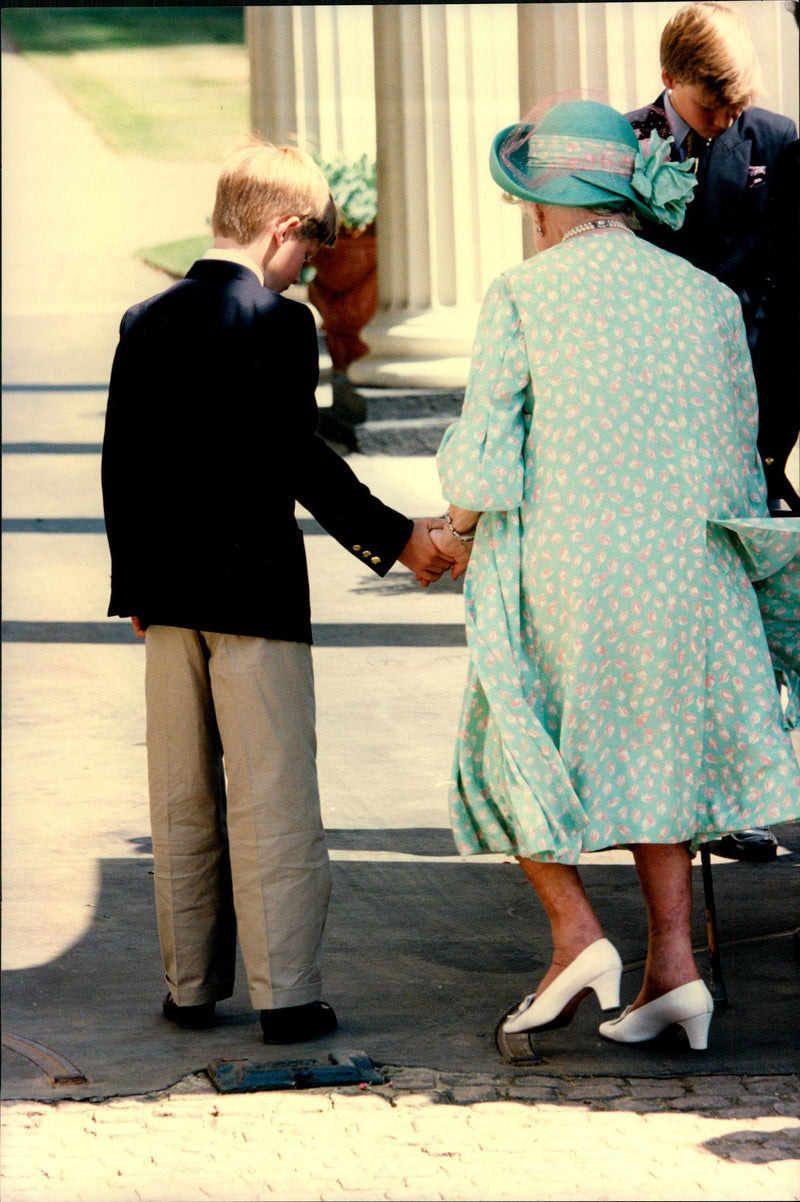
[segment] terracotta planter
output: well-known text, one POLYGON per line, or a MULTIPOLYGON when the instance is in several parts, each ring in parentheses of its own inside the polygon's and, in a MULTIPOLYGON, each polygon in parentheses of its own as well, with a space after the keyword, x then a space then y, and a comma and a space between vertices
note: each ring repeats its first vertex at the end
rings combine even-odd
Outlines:
POLYGON ((349 364, 367 353, 368 347, 360 338, 360 331, 374 316, 378 303, 377 258, 376 236, 373 225, 362 233, 341 232, 335 247, 320 249, 314 260, 317 275, 309 285, 309 300, 319 311, 334 369, 343 373, 349 364))

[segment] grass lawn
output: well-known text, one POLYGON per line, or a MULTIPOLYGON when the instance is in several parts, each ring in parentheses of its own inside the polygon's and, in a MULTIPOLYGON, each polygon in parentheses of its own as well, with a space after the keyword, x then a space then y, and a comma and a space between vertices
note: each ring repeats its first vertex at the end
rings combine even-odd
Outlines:
POLYGON ((19 50, 66 95, 76 109, 89 119, 110 146, 120 153, 172 160, 219 161, 232 146, 249 132, 249 68, 240 6, 124 8, 31 8, 2 10, 3 27, 19 50))
POLYGON ((138 257, 151 266, 163 271, 175 279, 182 279, 192 265, 213 244, 213 236, 209 234, 189 238, 142 249, 138 253, 138 257))
MULTIPOLYGON (((140 249, 138 255, 143 261, 176 279, 180 279, 184 277, 192 265, 213 243, 213 238, 210 234, 186 238, 178 241, 140 249)), ((308 284, 314 277, 317 270, 310 264, 301 269, 300 284, 308 284)))
POLYGON ((50 53, 61 54, 87 50, 128 49, 167 45, 244 44, 243 11, 241 6, 225 5, 221 6, 152 6, 90 7, 72 6, 61 8, 38 7, 4 8, 3 24, 19 49, 32 53, 50 53))

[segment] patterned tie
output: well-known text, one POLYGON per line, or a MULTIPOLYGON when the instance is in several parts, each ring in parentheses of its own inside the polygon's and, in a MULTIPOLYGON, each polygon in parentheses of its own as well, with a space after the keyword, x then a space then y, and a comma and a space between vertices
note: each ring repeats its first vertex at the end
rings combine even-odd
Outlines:
POLYGON ((684 141, 685 158, 697 158, 697 170, 699 175, 702 165, 703 155, 707 144, 706 140, 698 133, 691 128, 684 141))

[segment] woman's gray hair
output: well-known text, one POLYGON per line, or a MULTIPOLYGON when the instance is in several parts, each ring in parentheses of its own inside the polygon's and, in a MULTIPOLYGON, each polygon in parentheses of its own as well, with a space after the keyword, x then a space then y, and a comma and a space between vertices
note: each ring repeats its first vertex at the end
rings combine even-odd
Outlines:
MULTIPOLYGON (((623 221, 631 230, 637 231, 642 229, 642 223, 632 204, 624 204, 621 208, 618 201, 615 205, 587 207, 589 206, 579 206, 591 217, 613 217, 614 219, 623 221)), ((503 201, 510 204, 523 206, 529 209, 536 203, 541 203, 522 199, 504 192, 502 196, 503 201)))
POLYGON ((626 205, 621 208, 609 206, 586 207, 586 212, 598 217, 606 217, 613 216, 614 219, 621 220, 632 230, 639 230, 643 227, 641 221, 632 205, 626 205))

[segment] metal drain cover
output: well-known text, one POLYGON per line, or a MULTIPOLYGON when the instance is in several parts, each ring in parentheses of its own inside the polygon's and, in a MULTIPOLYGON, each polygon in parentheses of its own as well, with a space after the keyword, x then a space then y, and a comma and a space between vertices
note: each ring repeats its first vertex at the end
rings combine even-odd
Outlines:
POLYGON ((359 1084, 381 1085, 385 1082, 369 1058, 361 1051, 329 1053, 327 1061, 303 1060, 263 1064, 247 1060, 215 1060, 208 1065, 206 1071, 212 1083, 220 1093, 231 1093, 294 1089, 359 1084))

